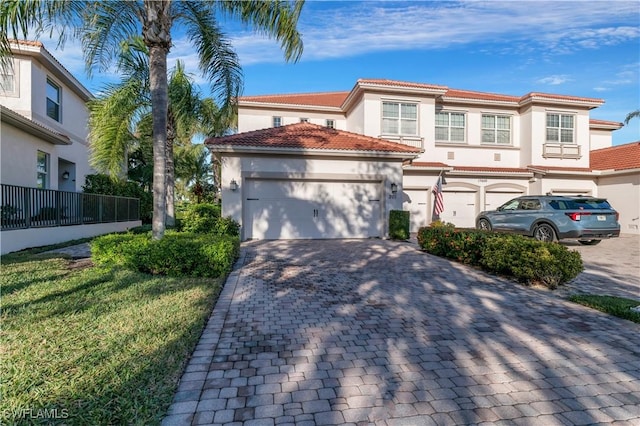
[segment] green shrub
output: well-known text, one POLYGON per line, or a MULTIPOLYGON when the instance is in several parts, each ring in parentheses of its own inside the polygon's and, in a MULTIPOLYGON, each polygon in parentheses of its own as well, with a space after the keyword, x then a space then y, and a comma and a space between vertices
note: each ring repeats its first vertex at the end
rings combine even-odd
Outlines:
POLYGON ((218 219, 221 217, 221 209, 219 205, 204 203, 200 204, 192 204, 187 207, 184 212, 181 221, 181 227, 184 232, 201 233, 216 233, 216 227, 218 219))
POLYGON ((206 234, 180 233, 168 231, 161 240, 152 240, 150 234, 112 234, 94 239, 91 245, 92 259, 96 264, 105 265, 116 265, 146 273, 152 274, 174 276, 216 277, 229 273, 239 252, 239 239, 235 237, 206 234))
POLYGON ((464 263, 478 266, 491 273, 509 276, 525 284, 540 283, 552 289, 575 278, 583 269, 582 260, 578 252, 568 250, 565 246, 555 243, 546 243, 517 235, 468 230, 459 230, 447 225, 421 228, 418 233, 418 241, 421 248, 431 254, 452 259, 464 263))
POLYGON ((239 237, 240 233, 240 227, 239 223, 230 217, 222 217, 217 220, 215 227, 215 233, 218 235, 234 236, 239 237))
POLYGON ((396 240, 407 240, 411 234, 409 234, 410 228, 410 211, 395 210, 391 210, 389 216, 389 238, 396 240))

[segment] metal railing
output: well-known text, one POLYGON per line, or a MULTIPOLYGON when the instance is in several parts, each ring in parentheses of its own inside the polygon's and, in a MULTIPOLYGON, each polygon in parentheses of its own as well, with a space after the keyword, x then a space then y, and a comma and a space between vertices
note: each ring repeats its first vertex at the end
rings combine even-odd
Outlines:
POLYGON ((61 191, 1 184, 1 202, 0 207, 1 231, 7 230, 48 227, 119 222, 139 220, 140 204, 139 199, 135 198, 61 191))

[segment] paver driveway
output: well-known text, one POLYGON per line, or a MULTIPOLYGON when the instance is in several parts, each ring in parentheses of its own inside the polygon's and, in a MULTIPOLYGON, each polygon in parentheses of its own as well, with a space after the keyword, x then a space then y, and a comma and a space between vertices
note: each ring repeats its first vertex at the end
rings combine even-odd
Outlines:
POLYGON ((245 243, 235 272, 231 275, 184 376, 164 424, 218 424, 257 425, 290 424, 497 424, 640 424, 640 326, 563 300, 549 291, 526 288, 455 263, 419 252, 413 244, 378 240, 343 240, 339 241, 281 241, 245 243))

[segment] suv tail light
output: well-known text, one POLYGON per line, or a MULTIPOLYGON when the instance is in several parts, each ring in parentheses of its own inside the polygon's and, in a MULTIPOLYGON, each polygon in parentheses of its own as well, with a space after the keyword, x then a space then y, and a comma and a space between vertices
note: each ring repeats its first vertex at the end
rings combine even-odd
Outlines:
POLYGON ((619 220, 619 216, 620 216, 619 212, 616 211, 615 214, 616 222, 620 221, 619 220))
POLYGON ((564 213, 573 221, 579 221, 581 220, 581 216, 587 216, 592 214, 589 212, 574 212, 572 213, 564 213))

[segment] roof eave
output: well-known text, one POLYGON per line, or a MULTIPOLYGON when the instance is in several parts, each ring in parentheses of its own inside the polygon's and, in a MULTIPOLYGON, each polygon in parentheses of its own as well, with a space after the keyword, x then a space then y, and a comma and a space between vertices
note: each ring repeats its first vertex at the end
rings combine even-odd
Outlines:
POLYGON ((57 145, 71 145, 72 141, 66 136, 55 132, 40 125, 16 112, 1 105, 0 106, 0 115, 1 121, 14 126, 19 129, 24 131, 29 134, 47 142, 57 145))
POLYGON ((453 103, 458 103, 478 105, 483 105, 502 106, 514 108, 517 108, 521 105, 516 101, 497 100, 477 99, 459 97, 443 96, 441 98, 442 102, 453 103))
POLYGON ((269 154, 290 155, 308 155, 329 156, 352 157, 386 158, 407 159, 413 159, 419 156, 421 152, 378 151, 360 150, 317 149, 282 147, 249 146, 206 144, 207 148, 212 152, 229 153, 269 154))
POLYGON ((455 170, 455 167, 452 171, 448 172, 448 175, 455 176, 479 176, 477 175, 486 176, 492 176, 515 177, 532 177, 534 172, 530 172, 521 171, 523 172, 508 171, 504 171, 476 170, 472 171, 468 170, 455 170))
POLYGON ((283 103, 257 102, 239 100, 237 104, 239 108, 247 108, 268 109, 273 110, 274 108, 292 110, 317 111, 343 114, 343 110, 339 107, 326 106, 283 103))
POLYGON ((523 99, 518 102, 518 106, 522 107, 525 106, 535 104, 549 104, 565 106, 577 107, 581 107, 585 108, 592 109, 599 107, 605 103, 601 100, 593 100, 565 99, 550 97, 546 97, 536 96, 534 97, 528 97, 523 99))

